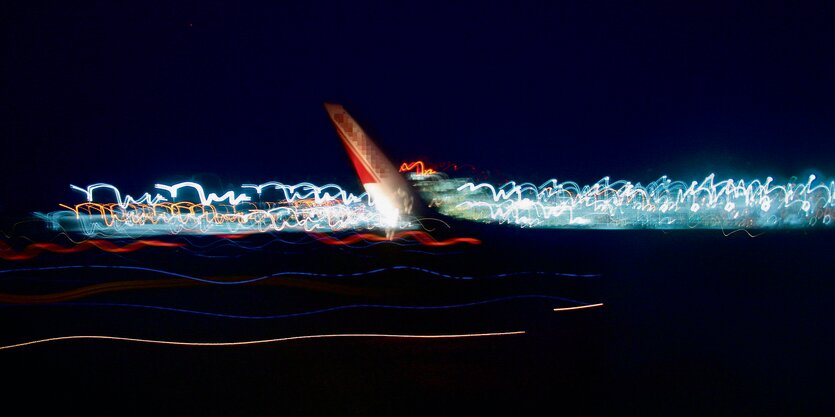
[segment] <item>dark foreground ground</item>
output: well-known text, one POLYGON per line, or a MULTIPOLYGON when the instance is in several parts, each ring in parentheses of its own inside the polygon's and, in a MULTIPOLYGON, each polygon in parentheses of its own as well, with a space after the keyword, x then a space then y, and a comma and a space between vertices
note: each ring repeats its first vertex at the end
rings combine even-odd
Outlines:
MULTIPOLYGON (((366 332, 428 334, 525 330, 526 335, 456 340, 328 339, 239 347, 189 347, 146 345, 111 341, 67 341, 0 351, 5 409, 21 407, 29 413, 82 411, 82 415, 226 415, 479 414, 501 410, 517 414, 576 415, 832 415, 831 386, 835 362, 833 334, 833 230, 768 232, 754 239, 741 232, 726 237, 719 231, 587 231, 525 230, 473 225, 458 232, 484 239, 480 247, 457 246, 422 254, 388 244, 364 249, 278 244, 254 252, 228 247, 205 251, 199 257, 179 249, 149 249, 122 256, 91 251, 73 255, 46 254, 29 262, 3 262, 3 269, 36 266, 98 264, 150 266, 204 277, 254 276, 284 270, 332 272, 354 272, 392 265, 416 265, 453 274, 482 276, 515 271, 552 271, 603 274, 598 278, 525 277, 460 281, 433 278, 417 272, 398 271, 354 279, 285 279, 258 285, 148 289, 92 296, 76 302, 130 302, 243 314, 291 312, 355 303, 439 305, 517 294, 546 294, 605 304, 603 308, 553 313, 552 308, 571 305, 543 300, 516 300, 469 308, 435 311, 356 309, 281 320, 236 320, 139 309, 85 306, 8 306, 0 310, 3 344, 59 335, 97 334, 193 341, 228 341, 323 333, 366 332)), ((71 271, 26 274, 3 278, 3 292, 47 293, 112 280, 159 279, 136 271, 71 271)))

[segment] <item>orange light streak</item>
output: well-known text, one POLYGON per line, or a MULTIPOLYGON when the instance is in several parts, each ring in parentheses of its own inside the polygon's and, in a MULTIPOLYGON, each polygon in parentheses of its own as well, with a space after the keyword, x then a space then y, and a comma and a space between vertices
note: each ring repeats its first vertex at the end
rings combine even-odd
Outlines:
POLYGON ((421 175, 425 175, 434 174, 438 172, 431 168, 426 168, 423 161, 419 160, 414 162, 408 163, 402 163, 399 169, 399 172, 408 172, 414 170, 416 174, 421 175))
POLYGON ((10 345, 0 346, 0 350, 6 350, 44 343, 69 340, 105 340, 122 341, 151 344, 201 347, 221 347, 255 345, 302 340, 336 338, 380 338, 403 339, 454 339, 521 335, 527 333, 524 331, 511 331, 505 332, 457 334, 425 335, 383 334, 370 334, 356 333, 336 334, 306 335, 269 339, 233 342, 189 342, 147 339, 100 335, 80 335, 55 337, 36 340, 10 345))
POLYGON ((597 304, 592 304, 580 306, 571 307, 559 308, 555 308, 554 311, 568 311, 593 308, 600 307, 601 307, 605 304, 602 303, 595 303, 597 304))

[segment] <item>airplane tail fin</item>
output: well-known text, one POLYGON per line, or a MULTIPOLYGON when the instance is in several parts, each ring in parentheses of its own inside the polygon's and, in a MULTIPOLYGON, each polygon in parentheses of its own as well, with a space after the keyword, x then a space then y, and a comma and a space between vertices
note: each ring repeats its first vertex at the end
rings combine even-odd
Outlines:
POLYGON ((396 227, 401 216, 412 214, 414 199, 410 188, 397 169, 342 106, 337 104, 325 103, 325 107, 347 152, 360 180, 387 228, 396 227))

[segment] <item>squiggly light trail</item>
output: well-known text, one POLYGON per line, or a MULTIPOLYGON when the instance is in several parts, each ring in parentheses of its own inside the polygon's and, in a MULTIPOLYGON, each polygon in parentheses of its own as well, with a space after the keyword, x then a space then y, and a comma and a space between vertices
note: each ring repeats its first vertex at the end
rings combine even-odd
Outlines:
MULTIPOLYGON (((763 180, 716 180, 713 174, 698 182, 673 181, 665 176, 646 185, 606 177, 591 185, 582 186, 575 182, 552 179, 541 184, 509 182, 499 186, 461 178, 451 179, 418 161, 400 166, 411 178, 426 201, 446 215, 468 220, 503 223, 527 227, 622 229, 724 229, 795 228, 831 224, 835 205, 835 180, 825 184, 811 174, 805 182, 775 183, 771 176, 763 180)), ((99 183, 84 188, 71 186, 85 195, 87 202, 74 205, 60 205, 67 210, 38 215, 56 230, 79 231, 89 236, 112 237, 132 237, 166 234, 233 234, 278 231, 324 232, 350 230, 390 230, 365 193, 355 195, 334 184, 319 186, 308 182, 290 185, 272 181, 261 184, 244 184, 241 188, 253 190, 258 200, 243 192, 207 193, 199 183, 191 182, 155 186, 168 195, 146 193, 138 198, 122 194, 114 185, 99 183), (199 202, 175 201, 185 189, 192 190, 199 202), (102 190, 109 191, 116 201, 94 202, 102 190)), ((416 219, 402 218, 396 229, 408 230, 417 228, 416 219)))
POLYGON ((409 172, 414 171, 416 175, 428 175, 435 174, 438 172, 431 168, 426 167, 423 161, 419 160, 414 162, 408 163, 403 162, 399 168, 399 172, 409 172))
MULTIPOLYGON (((92 184, 84 188, 72 185, 72 189, 83 193, 88 202, 72 205, 60 204, 66 210, 37 215, 49 223, 54 230, 78 231, 90 236, 111 237, 132 237, 167 234, 232 234, 283 231, 325 232, 364 229, 388 229, 366 193, 355 195, 334 184, 319 186, 307 182, 291 185, 272 181, 261 184, 243 184, 241 188, 254 190, 258 201, 253 201, 253 197, 243 192, 228 191, 220 195, 206 192, 201 184, 194 182, 184 182, 172 185, 156 184, 155 188, 164 193, 145 193, 139 198, 123 194, 116 186, 103 183, 92 184), (185 189, 196 195, 196 201, 182 201, 185 189), (115 201, 95 201, 105 190, 115 201)), ((413 219, 403 217, 396 228, 404 230, 417 228, 413 219)))
POLYGON ((608 176, 591 185, 582 186, 574 182, 551 179, 541 184, 509 182, 497 187, 488 183, 475 183, 467 179, 448 179, 442 174, 413 176, 424 198, 444 214, 468 220, 509 224, 526 227, 621 229, 718 229, 797 228, 831 224, 835 208, 835 181, 823 184, 812 174, 807 181, 778 184, 770 177, 765 180, 716 180, 713 174, 698 182, 673 181, 665 176, 646 185, 623 180, 612 182, 608 176))
POLYGON ((479 333, 457 334, 427 335, 383 334, 367 334, 357 333, 335 334, 308 335, 269 339, 229 342, 192 342, 146 339, 100 335, 80 335, 55 337, 2 346, 0 346, 0 350, 5 350, 51 342, 73 340, 100 340, 121 341, 150 344, 184 346, 199 347, 224 347, 265 344, 301 340, 337 338, 381 338, 404 339, 447 339, 488 337, 518 335, 526 334, 526 331, 511 331, 507 332, 479 333))

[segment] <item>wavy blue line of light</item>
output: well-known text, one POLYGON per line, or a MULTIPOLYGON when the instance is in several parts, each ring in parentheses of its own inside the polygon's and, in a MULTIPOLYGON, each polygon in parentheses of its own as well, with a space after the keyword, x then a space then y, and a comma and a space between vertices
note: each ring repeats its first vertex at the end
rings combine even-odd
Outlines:
MULTIPOLYGON (((280 272, 246 280, 236 281, 218 281, 196 277, 178 273, 150 268, 133 266, 87 265, 70 265, 65 266, 22 268, 0 270, 0 274, 19 272, 24 272, 89 268, 94 269, 115 269, 145 271, 211 284, 224 285, 241 285, 260 281, 275 277, 288 276, 307 276, 325 278, 342 278, 357 277, 395 270, 412 270, 447 279, 462 280, 472 280, 477 278, 472 276, 455 276, 423 268, 410 266, 395 266, 375 269, 363 272, 347 273, 322 273, 295 271, 280 272)), ((514 272, 484 276, 481 278, 502 278, 523 275, 545 275, 584 278, 599 277, 599 274, 576 274, 534 271, 528 272, 514 272)))
MULTIPOLYGON (((169 307, 137 304, 119 303, 61 303, 42 305, 37 305, 38 307, 51 306, 96 307, 120 307, 148 309, 207 316, 212 317, 236 319, 261 320, 279 319, 309 316, 342 310, 368 308, 400 310, 442 310, 471 307, 520 299, 538 299, 567 302, 579 305, 585 305, 589 303, 562 297, 531 294, 533 295, 517 295, 457 304, 432 306, 385 305, 379 304, 356 304, 333 307, 302 312, 260 316, 227 314, 192 310, 169 307)), ((29 307, 34 305, 21 304, 1 305, 0 308, 29 307)))

